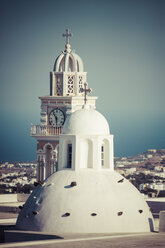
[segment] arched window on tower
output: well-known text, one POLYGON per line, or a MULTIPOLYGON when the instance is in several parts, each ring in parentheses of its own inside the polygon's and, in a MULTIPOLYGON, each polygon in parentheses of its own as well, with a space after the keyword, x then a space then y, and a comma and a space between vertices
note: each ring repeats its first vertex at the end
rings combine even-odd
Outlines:
POLYGON ((93 168, 93 141, 89 139, 85 138, 83 139, 81 139, 80 145, 79 150, 80 148, 80 159, 79 164, 80 162, 80 168, 85 168, 83 169, 88 168, 93 168))
POLYGON ((67 151, 67 168, 72 168, 72 144, 68 144, 67 151))
POLYGON ((46 145, 45 150, 45 158, 46 166, 45 164, 46 174, 46 178, 52 174, 53 173, 52 168, 52 149, 51 145, 47 144, 49 145, 46 145))
POLYGON ((104 167, 105 165, 105 148, 104 144, 102 144, 101 149, 101 166, 104 167))
POLYGON ((106 169, 110 168, 109 159, 109 141, 106 139, 105 138, 102 142, 100 147, 101 159, 100 164, 101 162, 101 167, 102 169, 106 169))

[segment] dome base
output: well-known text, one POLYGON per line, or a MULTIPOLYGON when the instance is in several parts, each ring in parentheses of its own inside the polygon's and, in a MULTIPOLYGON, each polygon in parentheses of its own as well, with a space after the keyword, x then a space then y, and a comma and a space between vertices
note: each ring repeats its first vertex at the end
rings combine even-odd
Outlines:
POLYGON ((42 186, 38 185, 28 199, 20 213, 17 220, 16 227, 20 229, 46 232, 61 233, 111 233, 118 232, 122 233, 131 232, 150 232, 153 228, 153 221, 151 213, 147 204, 137 189, 128 181, 119 174, 114 171, 95 171, 88 169, 83 169, 79 171, 68 170, 56 172, 49 177, 42 186))

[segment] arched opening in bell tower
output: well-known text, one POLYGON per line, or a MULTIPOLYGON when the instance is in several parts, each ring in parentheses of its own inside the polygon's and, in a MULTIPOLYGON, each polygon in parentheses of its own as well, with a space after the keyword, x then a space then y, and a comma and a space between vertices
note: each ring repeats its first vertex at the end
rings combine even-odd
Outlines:
POLYGON ((83 139, 81 140, 80 149, 80 168, 93 168, 93 144, 91 140, 89 139, 83 139))
POLYGON ((73 151, 72 148, 72 141, 69 139, 65 139, 63 143, 64 150, 63 151, 63 157, 62 168, 70 168, 71 170, 72 166, 72 161, 73 163, 72 159, 73 161, 72 156, 73 151))
POLYGON ((101 155, 101 168, 106 169, 108 169, 110 165, 109 164, 109 141, 106 139, 105 138, 102 142, 101 147, 101 151, 100 149, 101 155))
POLYGON ((67 151, 67 168, 71 168, 72 166, 72 144, 68 144, 67 151))
POLYGON ((46 144, 45 151, 45 164, 46 174, 46 178, 52 174, 53 173, 52 158, 52 146, 48 144, 47 146, 46 144))
POLYGON ((54 171, 52 172, 58 171, 58 167, 59 155, 59 144, 57 144, 55 148, 55 149, 53 157, 53 163, 54 171))

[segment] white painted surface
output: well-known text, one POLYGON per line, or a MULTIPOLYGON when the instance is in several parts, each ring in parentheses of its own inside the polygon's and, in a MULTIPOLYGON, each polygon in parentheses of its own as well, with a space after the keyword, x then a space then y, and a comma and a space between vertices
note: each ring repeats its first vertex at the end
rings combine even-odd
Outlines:
POLYGON ((119 174, 114 171, 113 162, 113 135, 110 135, 108 123, 102 114, 95 110, 91 110, 87 105, 86 107, 73 113, 66 121, 63 129, 63 133, 60 137, 59 150, 59 171, 53 174, 44 182, 43 186, 38 186, 31 195, 19 215, 17 222, 17 228, 29 230, 48 232, 75 233, 87 233, 138 232, 148 232, 153 229, 153 221, 151 213, 148 206, 138 190, 130 183, 119 174), (71 169, 67 169, 67 152, 68 144, 72 144, 72 165, 71 169), (105 162, 103 168, 101 165, 101 148, 104 144, 105 152, 105 162), (70 186, 72 182, 76 182, 76 186, 72 187, 70 186))
MULTIPOLYGON (((146 199, 146 201, 161 202, 163 203, 164 202, 164 204, 165 204, 165 197, 158 197, 158 198, 148 198, 148 199, 146 199)), ((165 206, 165 205, 164 205, 165 206)))
POLYGON ((29 195, 30 194, 0 194, 0 203, 7 203, 20 202, 24 202, 28 199, 29 195))
POLYGON ((114 168, 113 140, 113 136, 109 132, 109 126, 104 116, 97 111, 91 108, 87 105, 85 105, 84 108, 76 111, 69 116, 67 118, 63 128, 63 133, 60 137, 59 144, 60 149, 59 150, 59 158, 58 171, 68 167, 67 165, 68 163, 67 156, 68 158, 68 144, 72 144, 72 165, 71 167, 73 170, 86 169, 88 168, 98 170, 113 170, 114 168), (101 151, 103 145, 104 149, 103 155, 101 151))
POLYGON ((114 170, 114 165, 113 140, 113 136, 109 132, 109 125, 104 116, 100 113, 94 109, 90 109, 89 105, 85 105, 82 109, 76 111, 69 116, 68 116, 64 125, 62 134, 59 138, 59 158, 58 171, 68 167, 68 144, 72 145, 72 165, 71 167, 73 170, 86 169, 88 168, 96 170, 114 170), (104 147, 103 152, 102 151, 102 146, 104 147))
POLYGON ((151 213, 145 201, 137 189, 125 179, 122 183, 117 183, 123 176, 113 171, 97 171, 89 169, 84 169, 76 171, 71 170, 63 170, 53 174, 45 181, 44 186, 37 186, 27 201, 24 207, 20 213, 17 222, 17 228, 28 230, 42 231, 47 232, 80 233, 100 233, 123 232, 149 232, 153 221, 151 213), (70 187, 71 182, 75 181, 78 185, 74 187, 70 187), (64 217, 65 213, 70 213, 70 216, 64 217), (118 212, 122 212, 122 215, 118 216, 118 212), (92 216, 91 213, 96 213, 96 216, 92 216), (34 210, 37 214, 36 215, 32 214, 34 210), (144 211, 141 213, 138 211, 140 210, 144 211))
POLYGON ((67 146, 68 144, 72 144, 72 169, 75 170, 90 168, 96 170, 113 170, 114 168, 114 162, 113 157, 114 159, 113 148, 113 135, 64 135, 60 135, 59 150, 59 161, 58 170, 63 170, 61 169, 67 168, 67 146), (105 142, 104 162, 104 166, 101 165, 101 147, 103 142, 105 142))
POLYGON ((89 135, 108 135, 110 134, 109 125, 107 121, 103 115, 97 111, 93 109, 81 109, 77 111, 76 111, 66 119, 63 129, 63 134, 70 134, 89 135))
POLYGON ((0 203, 6 203, 13 202, 17 202, 17 194, 0 194, 0 203))
POLYGON ((13 194, 0 194, 0 203, 12 203, 21 202, 25 202, 28 198, 30 194, 24 194, 20 193, 16 194, 11 193, 13 194))
POLYGON ((0 219, 0 224, 9 224, 10 223, 11 224, 15 224, 17 219, 15 218, 11 218, 13 219, 0 219))

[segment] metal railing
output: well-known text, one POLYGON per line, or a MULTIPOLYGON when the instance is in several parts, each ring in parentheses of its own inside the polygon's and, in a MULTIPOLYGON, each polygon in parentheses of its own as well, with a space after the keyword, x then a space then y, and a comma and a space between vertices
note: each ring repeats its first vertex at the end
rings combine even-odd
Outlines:
POLYGON ((53 127, 49 125, 45 126, 46 125, 33 125, 32 123, 31 128, 31 136, 40 135, 46 135, 44 136, 51 135, 58 135, 62 133, 62 128, 60 127, 53 127))

